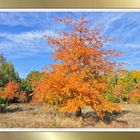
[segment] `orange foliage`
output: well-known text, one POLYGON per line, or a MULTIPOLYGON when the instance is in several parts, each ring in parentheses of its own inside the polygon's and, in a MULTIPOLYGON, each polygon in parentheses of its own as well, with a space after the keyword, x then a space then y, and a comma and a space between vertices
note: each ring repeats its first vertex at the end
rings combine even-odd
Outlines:
POLYGON ((18 93, 19 88, 19 84, 13 81, 12 81, 8 83, 7 84, 4 89, 5 90, 0 90, 0 97, 2 97, 3 99, 10 100, 15 98, 13 97, 16 97, 22 99, 24 98, 24 94, 19 92, 18 93))
POLYGON ((134 103, 139 103, 140 101, 140 86, 139 82, 136 86, 136 89, 130 92, 129 95, 130 101, 134 103))
POLYGON ((132 90, 134 91, 130 92, 130 98, 131 102, 138 103, 136 102, 140 102, 140 90, 139 89, 135 89, 137 90, 132 90))
POLYGON ((113 50, 105 49, 104 45, 107 45, 107 41, 112 41, 108 37, 101 34, 97 29, 89 26, 91 24, 85 17, 81 17, 79 20, 75 20, 69 17, 63 18, 65 19, 58 18, 57 21, 62 22, 67 26, 70 30, 66 32, 60 33, 55 37, 47 36, 48 42, 55 49, 54 53, 55 61, 61 60, 61 64, 52 64, 50 69, 46 69, 44 78, 42 77, 40 81, 34 90, 35 95, 34 97, 34 101, 38 101, 40 102, 44 101, 50 105, 56 105, 59 110, 64 111, 76 111, 80 108, 87 105, 91 106, 97 113, 100 117, 104 117, 104 111, 120 110, 119 106, 110 102, 106 101, 105 95, 104 94, 108 87, 107 78, 108 74, 115 71, 120 65, 117 63, 110 61, 111 57, 119 56, 122 54, 113 50))

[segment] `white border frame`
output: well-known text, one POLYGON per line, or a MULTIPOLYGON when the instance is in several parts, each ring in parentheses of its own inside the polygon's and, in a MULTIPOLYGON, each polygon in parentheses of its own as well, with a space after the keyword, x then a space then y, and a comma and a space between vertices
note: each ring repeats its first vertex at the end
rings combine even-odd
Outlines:
MULTIPOLYGON (((140 132, 140 128, 0 128, 0 132, 140 132)), ((0 9, 0 12, 28 12, 26 13, 31 12, 135 12, 133 13, 138 12, 140 12, 140 9, 38 9, 34 8, 36 9, 0 9)))
POLYGON ((37 8, 33 9, 28 9, 24 8, 26 9, 22 8, 24 9, 0 9, 0 12, 140 12, 140 9, 58 9, 60 8, 56 9, 58 8, 54 9, 46 9, 48 8, 44 9, 35 9, 37 8))

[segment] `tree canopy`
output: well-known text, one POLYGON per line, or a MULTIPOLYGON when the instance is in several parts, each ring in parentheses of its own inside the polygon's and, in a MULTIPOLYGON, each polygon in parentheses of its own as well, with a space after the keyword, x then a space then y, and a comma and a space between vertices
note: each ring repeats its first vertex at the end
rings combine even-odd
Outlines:
POLYGON ((15 71, 14 66, 11 62, 6 61, 6 60, 1 54, 0 56, 0 87, 2 87, 6 85, 9 81, 17 81, 19 77, 18 73, 15 71))

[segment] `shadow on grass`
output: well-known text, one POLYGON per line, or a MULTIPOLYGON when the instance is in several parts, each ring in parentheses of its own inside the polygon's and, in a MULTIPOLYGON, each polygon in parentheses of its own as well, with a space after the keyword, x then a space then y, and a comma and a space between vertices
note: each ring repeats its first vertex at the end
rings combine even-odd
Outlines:
POLYGON ((8 108, 4 109, 1 113, 12 113, 16 112, 23 111, 21 108, 15 107, 17 108, 8 108))
POLYGON ((19 106, 12 107, 8 106, 9 107, 3 108, 0 109, 0 113, 13 113, 17 112, 26 111, 34 110, 34 109, 30 107, 31 108, 23 108, 19 106))
POLYGON ((121 124, 127 124, 127 121, 123 120, 125 121, 121 120, 118 120, 118 118, 120 118, 124 115, 132 111, 124 110, 126 111, 119 112, 115 112, 115 111, 111 113, 107 112, 105 112, 105 115, 103 119, 100 118, 95 111, 86 112, 82 112, 81 116, 77 117, 76 114, 77 113, 72 113, 68 112, 70 113, 66 112, 68 113, 56 112, 51 112, 49 113, 52 118, 62 118, 62 120, 66 118, 73 119, 71 120, 76 120, 81 122, 81 127, 85 128, 86 127, 94 127, 98 122, 102 121, 106 124, 110 124, 114 121, 121 124))
POLYGON ((118 123, 127 123, 127 121, 116 120, 119 118, 125 115, 126 114, 131 112, 132 111, 125 110, 121 112, 119 112, 113 111, 112 113, 108 112, 105 112, 105 117, 104 115, 103 121, 107 124, 111 124, 113 120, 114 121, 118 123))
POLYGON ((99 123, 97 122, 102 121, 107 124, 111 124, 113 120, 114 121, 115 121, 119 123, 128 123, 126 121, 122 122, 124 121, 117 120, 117 119, 130 112, 130 111, 125 110, 125 111, 120 112, 116 112, 114 111, 111 113, 106 111, 105 114, 106 115, 102 118, 104 119, 102 119, 98 116, 96 112, 92 111, 94 112, 89 112, 82 115, 83 121, 85 118, 85 120, 89 119, 91 121, 95 120, 94 121, 95 123, 99 123))

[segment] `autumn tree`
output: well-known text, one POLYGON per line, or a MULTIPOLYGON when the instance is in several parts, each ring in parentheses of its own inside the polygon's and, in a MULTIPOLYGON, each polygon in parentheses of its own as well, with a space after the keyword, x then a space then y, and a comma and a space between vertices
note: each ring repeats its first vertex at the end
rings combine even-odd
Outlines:
POLYGON ((18 83, 15 82, 15 81, 11 81, 7 83, 5 87, 1 90, 0 91, 0 110, 3 111, 3 109, 7 107, 11 102, 11 101, 15 99, 19 99, 20 101, 24 99, 24 93, 20 92, 19 93, 19 88, 20 88, 18 83))
POLYGON ((107 42, 112 41, 106 36, 101 34, 98 28, 94 28, 92 24, 83 16, 81 16, 80 19, 76 20, 69 17, 61 18, 57 18, 57 22, 61 22, 65 24, 66 30, 59 33, 55 36, 47 36, 47 39, 50 46, 55 50, 53 54, 55 57, 55 62, 59 61, 61 63, 49 65, 52 67, 50 68, 46 68, 45 74, 42 77, 40 81, 37 85, 34 91, 35 95, 34 101, 42 102, 42 101, 46 102, 48 106, 55 105, 60 111, 67 112, 72 111, 76 111, 79 116, 81 113, 81 108, 84 106, 91 106, 97 113, 102 119, 105 114, 105 110, 106 111, 112 112, 113 110, 117 111, 121 109, 117 104, 107 101, 105 97, 105 92, 108 88, 109 85, 107 80, 108 74, 116 72, 120 68, 118 63, 112 62, 111 59, 113 57, 119 56, 122 54, 114 50, 110 50, 107 46, 107 42))

